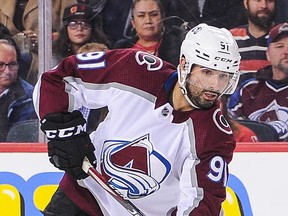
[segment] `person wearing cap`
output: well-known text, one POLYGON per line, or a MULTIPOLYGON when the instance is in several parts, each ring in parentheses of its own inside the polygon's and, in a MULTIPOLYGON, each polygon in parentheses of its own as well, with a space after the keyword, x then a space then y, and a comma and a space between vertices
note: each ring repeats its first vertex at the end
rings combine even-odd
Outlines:
POLYGON ((99 26, 93 25, 96 18, 90 5, 78 3, 69 6, 65 8, 63 16, 63 25, 59 32, 57 39, 53 42, 53 58, 54 64, 59 63, 62 59, 71 55, 77 54, 79 48, 86 43, 94 42, 103 44, 109 47, 109 42, 105 34, 101 31, 99 26))
POLYGON ((257 71, 254 78, 249 79, 241 84, 236 91, 230 98, 229 104, 229 108, 236 118, 242 118, 260 122, 266 123, 274 127, 278 134, 281 141, 288 141, 288 103, 287 99, 288 91, 288 23, 282 23, 272 28, 269 33, 268 46, 266 53, 267 58, 270 63, 271 64, 257 71))

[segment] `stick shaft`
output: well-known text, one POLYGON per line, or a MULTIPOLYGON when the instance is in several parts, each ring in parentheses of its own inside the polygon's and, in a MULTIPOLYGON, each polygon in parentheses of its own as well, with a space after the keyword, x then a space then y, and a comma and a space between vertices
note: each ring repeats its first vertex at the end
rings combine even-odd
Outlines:
POLYGON ((89 160, 85 158, 83 162, 82 169, 90 176, 106 191, 113 197, 115 198, 115 200, 119 202, 131 215, 136 216, 144 216, 146 215, 139 210, 133 203, 128 200, 123 198, 122 194, 117 190, 109 186, 109 185, 105 178, 90 164, 89 160))

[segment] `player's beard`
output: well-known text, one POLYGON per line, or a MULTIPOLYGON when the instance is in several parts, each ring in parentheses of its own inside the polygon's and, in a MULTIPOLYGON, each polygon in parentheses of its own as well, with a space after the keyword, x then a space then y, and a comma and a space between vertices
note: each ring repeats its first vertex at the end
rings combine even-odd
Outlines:
POLYGON ((212 101, 210 100, 206 100, 203 95, 204 95, 204 92, 207 91, 200 87, 199 87, 195 84, 191 84, 187 82, 186 83, 187 95, 189 99, 190 99, 192 103, 201 109, 209 109, 215 103, 217 99, 212 101))
POLYGON ((267 30, 269 30, 273 23, 274 17, 275 17, 275 13, 265 9, 267 16, 263 17, 264 16, 260 17, 257 15, 260 13, 259 11, 253 14, 250 10, 249 5, 246 12, 246 13, 249 20, 253 23, 258 26, 262 29, 267 30))

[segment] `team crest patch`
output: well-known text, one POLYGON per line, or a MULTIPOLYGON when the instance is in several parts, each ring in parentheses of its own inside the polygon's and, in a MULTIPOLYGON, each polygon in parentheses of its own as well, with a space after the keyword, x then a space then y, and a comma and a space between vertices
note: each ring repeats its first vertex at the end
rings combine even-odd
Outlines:
POLYGON ((217 108, 213 114, 213 120, 218 128, 223 132, 227 134, 233 134, 233 133, 232 129, 231 129, 229 124, 225 118, 222 114, 219 108, 218 109, 217 108))
POLYGON ((160 185, 168 175, 171 169, 170 163, 159 153, 153 149, 153 146, 149 139, 149 134, 132 141, 126 141, 110 140, 105 142, 102 150, 101 167, 102 174, 108 181, 111 186, 114 187, 127 197, 132 199, 144 197, 160 189, 160 185))
POLYGON ((139 51, 138 51, 135 56, 135 58, 137 62, 139 65, 143 65, 146 64, 147 66, 147 70, 150 71, 155 71, 160 69, 163 65, 163 61, 159 58, 151 54, 145 52, 139 51))

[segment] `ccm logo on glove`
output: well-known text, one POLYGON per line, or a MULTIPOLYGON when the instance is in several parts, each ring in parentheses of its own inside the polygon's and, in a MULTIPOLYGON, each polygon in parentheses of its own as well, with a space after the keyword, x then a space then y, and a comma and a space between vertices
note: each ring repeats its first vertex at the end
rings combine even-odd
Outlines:
POLYGON ((69 138, 69 137, 78 135, 82 132, 85 132, 86 130, 86 124, 84 125, 80 125, 68 128, 66 128, 55 130, 45 130, 45 133, 48 139, 60 138, 69 138))
POLYGON ((91 164, 96 165, 96 158, 94 154, 95 148, 90 139, 89 134, 85 132, 86 130, 86 121, 78 110, 71 112, 64 112, 47 114, 41 121, 41 129, 46 135, 48 139, 48 154, 50 162, 56 167, 64 171, 76 179, 83 179, 88 176, 82 169, 83 158, 87 157, 91 164))

